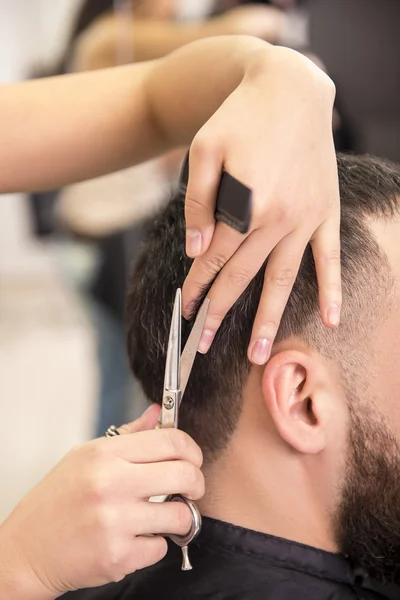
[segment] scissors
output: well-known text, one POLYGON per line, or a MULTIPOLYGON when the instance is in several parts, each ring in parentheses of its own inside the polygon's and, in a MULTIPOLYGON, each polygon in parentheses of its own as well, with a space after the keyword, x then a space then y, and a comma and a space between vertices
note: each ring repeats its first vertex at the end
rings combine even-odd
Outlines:
MULTIPOLYGON (((181 290, 179 287, 176 292, 168 343, 161 414, 158 428, 177 428, 179 411, 180 406, 197 352, 210 301, 206 299, 198 312, 197 317, 181 357, 181 327, 182 321, 181 290)), ((181 495, 177 494, 166 497, 165 502, 182 502, 188 506, 192 514, 192 524, 190 530, 186 536, 170 535, 170 539, 182 549, 182 570, 187 571, 192 569, 189 557, 188 546, 198 535, 201 529, 202 522, 200 513, 195 503, 181 495)))

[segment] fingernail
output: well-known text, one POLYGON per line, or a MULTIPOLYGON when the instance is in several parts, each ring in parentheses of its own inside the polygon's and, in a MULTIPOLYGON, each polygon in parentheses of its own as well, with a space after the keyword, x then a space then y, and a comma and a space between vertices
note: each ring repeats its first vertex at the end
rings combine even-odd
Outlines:
POLYGON ((200 231, 195 229, 187 229, 186 234, 186 252, 189 257, 193 257, 197 256, 201 253, 202 245, 202 236, 200 231))
POLYGON ((258 365, 264 365, 268 359, 270 354, 271 342, 267 339, 260 339, 254 343, 250 354, 252 362, 258 365))
POLYGON ((205 354, 209 349, 215 336, 215 332, 214 332, 210 330, 204 330, 201 337, 199 345, 198 350, 200 353, 205 354))
POLYGON ((339 305, 335 304, 331 304, 328 309, 327 314, 328 322, 332 327, 336 327, 339 325, 340 319, 340 309, 339 305))

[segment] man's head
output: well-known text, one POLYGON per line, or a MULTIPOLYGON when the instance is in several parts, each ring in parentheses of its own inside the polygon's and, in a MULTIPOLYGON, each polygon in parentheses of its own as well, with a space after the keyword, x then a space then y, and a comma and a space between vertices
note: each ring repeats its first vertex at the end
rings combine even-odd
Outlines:
MULTIPOLYGON (((266 446, 270 455, 296 466, 294 471, 306 472, 314 487, 311 494, 318 497, 330 513, 337 543, 342 550, 355 558, 375 576, 391 578, 400 566, 400 496, 400 410, 396 395, 400 385, 400 369, 395 369, 400 353, 400 289, 396 280, 400 278, 400 253, 396 244, 400 231, 400 170, 393 165, 368 157, 340 157, 338 161, 342 203, 342 269, 344 298, 341 325, 337 331, 326 330, 321 323, 318 307, 318 290, 311 250, 307 249, 275 342, 271 358, 265 368, 250 366, 246 353, 262 286, 263 268, 226 317, 208 354, 197 357, 180 412, 180 425, 201 445, 207 462, 217 459, 238 439, 248 452, 266 446)), ((191 263, 184 253, 184 219, 183 194, 177 194, 152 226, 133 274, 127 308, 129 356, 133 370, 151 401, 159 403, 162 393, 166 348, 175 291, 183 282, 191 263)), ((185 338, 193 322, 183 325, 185 338)))

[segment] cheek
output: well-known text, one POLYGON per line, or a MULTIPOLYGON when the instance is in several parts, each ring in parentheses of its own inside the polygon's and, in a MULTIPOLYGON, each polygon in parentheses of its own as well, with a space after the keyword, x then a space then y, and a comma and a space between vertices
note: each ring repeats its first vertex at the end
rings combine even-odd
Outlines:
POLYGON ((400 441, 400 326, 395 327, 393 323, 383 326, 377 338, 377 356, 370 381, 370 385, 372 393, 379 403, 378 409, 386 418, 391 429, 400 441))
POLYGON ((330 514, 334 513, 340 500, 343 481, 343 476, 346 470, 346 460, 348 452, 349 414, 345 397, 337 394, 335 411, 331 416, 326 431, 326 443, 321 463, 319 476, 320 480, 323 484, 324 494, 324 502, 327 509, 330 514))

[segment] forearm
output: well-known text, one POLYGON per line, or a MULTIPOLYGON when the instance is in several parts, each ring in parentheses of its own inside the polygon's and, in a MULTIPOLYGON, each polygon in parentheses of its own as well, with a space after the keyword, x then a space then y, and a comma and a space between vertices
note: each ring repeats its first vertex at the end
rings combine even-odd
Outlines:
MULTIPOLYGON (((314 94, 313 81, 328 78, 308 60, 293 51, 274 47, 258 39, 244 36, 228 36, 202 40, 186 46, 160 60, 105 70, 0 87, 0 193, 57 187, 122 169, 155 156, 175 146, 189 144, 197 132, 246 77, 254 78, 255 87, 261 86, 262 93, 275 94, 278 85, 308 104, 307 94, 314 94)), ((316 93, 325 91, 325 86, 321 84, 316 93)))
MULTIPOLYGON (((204 40, 182 48, 164 59, 94 72, 0 86, 0 193, 57 188, 69 183, 92 178, 127 167, 155 156, 175 145, 175 136, 171 132, 176 126, 178 135, 185 128, 191 134, 184 137, 188 144, 196 131, 209 117, 227 95, 233 91, 243 77, 245 46, 254 46, 249 37, 244 45, 240 38, 230 37, 204 40), (180 112, 183 105, 186 116, 180 120, 173 118, 170 127, 166 128, 164 121, 180 112), (200 113, 196 106, 197 96, 204 104, 200 113), (200 77, 197 81, 192 76, 198 69, 200 77), (162 135, 168 130, 170 135, 162 135)), ((254 44, 264 44, 254 39, 254 44)))
MULTIPOLYGON (((0 526, 0 598, 10 600, 53 600, 58 596, 51 592, 40 582, 35 573, 30 566, 29 562, 18 545, 18 541, 15 535, 10 536, 7 530, 7 520, 6 523, 0 526)), ((24 536, 24 531, 20 533, 24 536)))
POLYGON ((162 151, 164 147, 150 117, 144 82, 147 72, 153 67, 150 63, 88 73, 0 86, 0 193, 53 188, 69 183, 91 178, 130 166, 162 151))

